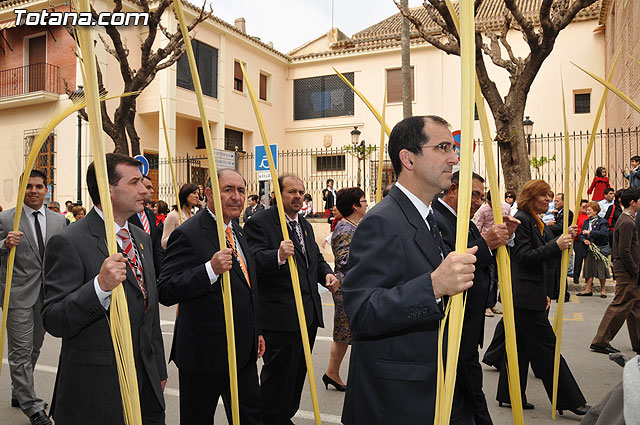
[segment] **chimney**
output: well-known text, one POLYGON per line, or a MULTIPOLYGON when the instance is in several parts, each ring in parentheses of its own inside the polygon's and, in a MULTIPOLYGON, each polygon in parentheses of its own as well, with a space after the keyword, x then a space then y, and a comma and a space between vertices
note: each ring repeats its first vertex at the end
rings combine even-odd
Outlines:
POLYGON ((235 27, 241 31, 241 32, 246 33, 246 31, 245 18, 241 17, 236 19, 235 19, 234 23, 235 27))

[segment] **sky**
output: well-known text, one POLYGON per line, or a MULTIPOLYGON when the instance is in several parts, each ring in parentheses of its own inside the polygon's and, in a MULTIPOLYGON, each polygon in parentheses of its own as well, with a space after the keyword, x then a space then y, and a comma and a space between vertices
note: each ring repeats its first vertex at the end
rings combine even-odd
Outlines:
MULTIPOLYGON (((235 18, 244 17, 246 21, 246 31, 250 35, 259 37, 264 43, 272 41, 276 49, 285 53, 301 45, 326 33, 332 27, 332 0, 206 0, 213 8, 213 14, 233 25, 235 18)), ((333 0, 333 26, 350 36, 396 13, 397 8, 392 0, 333 0)), ((409 7, 421 6, 422 0, 409 0, 409 7)), ((202 4, 200 0, 191 0, 195 4, 202 4)))

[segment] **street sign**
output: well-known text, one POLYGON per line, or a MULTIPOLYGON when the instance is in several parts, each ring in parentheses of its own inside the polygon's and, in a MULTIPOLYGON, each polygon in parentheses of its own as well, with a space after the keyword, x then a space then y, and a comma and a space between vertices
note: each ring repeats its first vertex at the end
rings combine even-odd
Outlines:
POLYGON ((148 161, 144 156, 140 155, 137 155, 133 158, 143 163, 139 167, 140 171, 143 176, 147 175, 149 171, 149 165, 148 161))
MULTIPOLYGON (((269 171, 269 166, 268 159, 264 145, 256 145, 254 149, 255 153, 255 171, 269 171)), ((270 146, 271 152, 274 160, 276 171, 278 168, 277 144, 271 144, 270 146)))
POLYGON ((214 153, 216 166, 217 169, 234 169, 235 171, 236 165, 236 153, 233 151, 214 149, 214 153))
POLYGON ((261 171, 257 172, 258 177, 258 181, 269 181, 271 180, 271 176, 270 171, 261 171))

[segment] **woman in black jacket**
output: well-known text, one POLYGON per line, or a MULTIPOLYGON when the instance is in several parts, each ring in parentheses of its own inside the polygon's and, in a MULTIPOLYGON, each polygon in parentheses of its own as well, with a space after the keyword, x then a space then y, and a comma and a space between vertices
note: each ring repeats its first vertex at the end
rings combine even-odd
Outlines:
POLYGON ((611 246, 609 240, 610 231, 608 222, 603 218, 599 217, 600 207, 598 203, 592 201, 587 206, 587 214, 589 218, 585 220, 579 237, 580 243, 585 244, 587 254, 584 261, 584 277, 586 280, 586 287, 584 292, 576 294, 579 296, 592 296, 592 286, 594 278, 599 278, 601 289, 601 298, 606 298, 606 279, 610 278, 609 269, 603 260, 597 258, 591 249, 589 249, 589 245, 593 244, 597 246, 605 256, 610 255, 611 246))
MULTIPOLYGON (((568 234, 554 238, 550 231, 545 231, 545 226, 538 215, 547 211, 551 198, 550 186, 542 180, 531 180, 524 186, 518 204, 518 213, 514 216, 522 222, 516 229, 514 246, 511 251, 511 266, 516 333, 523 409, 533 409, 534 405, 527 403, 525 394, 529 363, 543 382, 549 398, 552 399, 552 387, 556 338, 548 318, 549 299, 549 264, 561 257, 562 250, 569 248, 573 239, 577 233, 577 226, 571 226, 568 234)), ((585 415, 589 407, 565 360, 561 356, 559 376, 557 406, 558 411, 569 410, 578 415, 585 415)), ((500 406, 510 403, 506 361, 502 361, 497 396, 500 406)))

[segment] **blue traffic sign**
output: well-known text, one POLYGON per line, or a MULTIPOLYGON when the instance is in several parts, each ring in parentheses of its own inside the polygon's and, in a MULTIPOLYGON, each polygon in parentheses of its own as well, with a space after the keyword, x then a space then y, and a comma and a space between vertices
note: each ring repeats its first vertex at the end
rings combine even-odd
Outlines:
POLYGON ((136 155, 134 158, 142 163, 142 164, 139 168, 142 175, 145 176, 148 174, 149 170, 149 163, 147 159, 144 156, 140 155, 136 155))
MULTIPOLYGON (((264 145, 256 145, 254 149, 255 149, 255 171, 269 171, 269 164, 268 159, 264 145)), ((274 160, 276 171, 278 168, 277 144, 271 144, 270 149, 274 160)))

